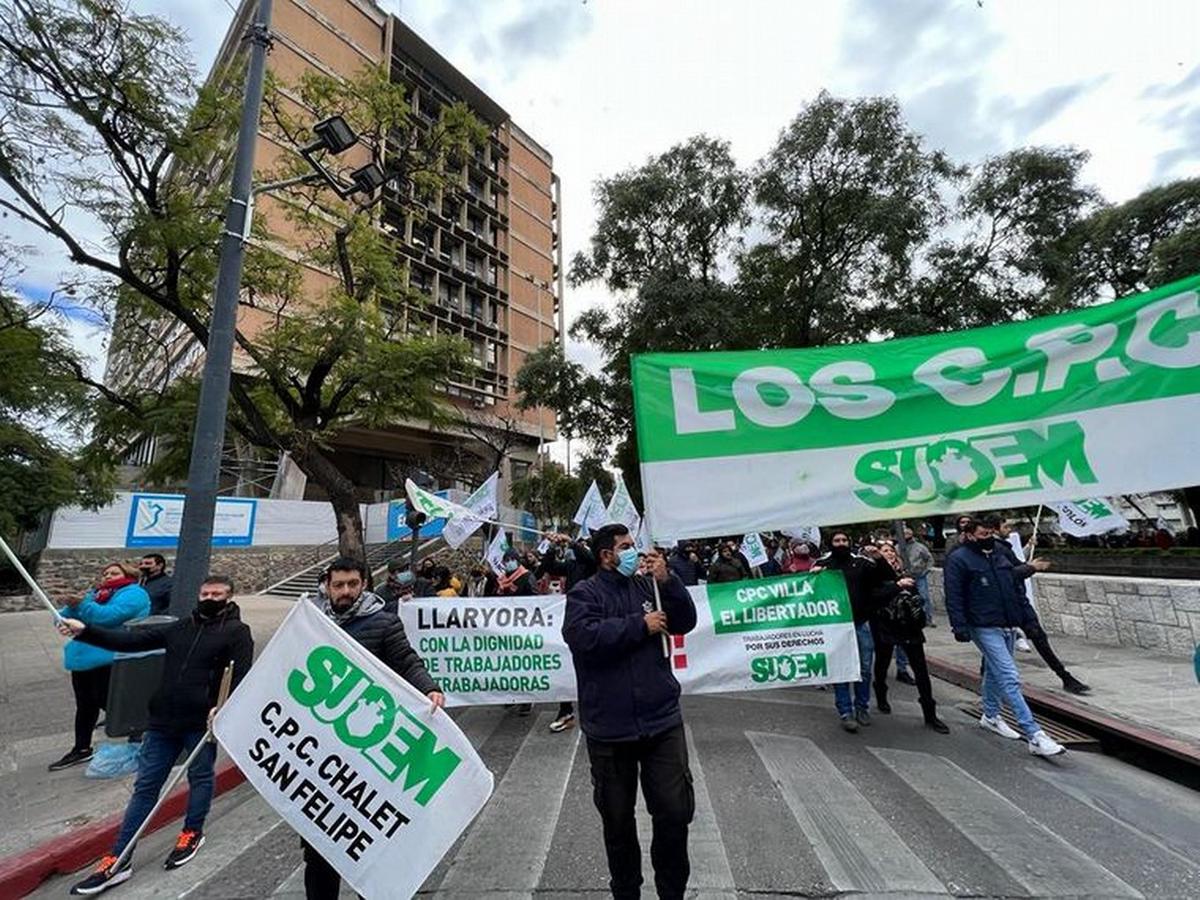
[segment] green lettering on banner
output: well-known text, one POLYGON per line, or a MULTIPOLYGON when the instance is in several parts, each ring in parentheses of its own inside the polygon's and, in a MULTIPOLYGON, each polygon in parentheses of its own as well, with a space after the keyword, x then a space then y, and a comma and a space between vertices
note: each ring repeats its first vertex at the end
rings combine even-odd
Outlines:
POLYGON ((406 773, 402 789, 409 791, 419 786, 415 801, 425 806, 446 782, 462 759, 448 747, 436 748, 436 735, 398 701, 384 685, 377 683, 336 647, 322 645, 310 651, 303 671, 297 669, 288 674, 286 685, 290 697, 310 711, 316 720, 331 727, 335 736, 347 747, 360 752, 391 782, 406 773))
POLYGON ((844 578, 840 572, 825 571, 815 574, 799 574, 752 581, 710 584, 705 587, 716 634, 722 634, 835 624, 852 622, 853 618, 844 578))

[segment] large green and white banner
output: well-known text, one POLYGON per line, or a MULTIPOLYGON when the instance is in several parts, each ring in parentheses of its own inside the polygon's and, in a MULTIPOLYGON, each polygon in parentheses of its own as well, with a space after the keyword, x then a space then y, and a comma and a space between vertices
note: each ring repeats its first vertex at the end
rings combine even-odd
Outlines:
POLYGON ((363 896, 371 899, 412 897, 491 795, 494 779, 462 733, 444 711, 431 712, 431 702, 328 620, 311 602, 297 602, 215 721, 216 737, 261 796, 363 896))
POLYGON ((655 540, 785 528, 797 522, 844 523, 1164 489, 1200 483, 1200 454, 1195 452, 1200 400, 1200 280, 1198 276, 1144 294, 1056 316, 957 333, 866 344, 798 350, 646 354, 633 359, 633 389, 646 511, 655 540))
MULTIPOLYGON (((690 634, 671 638, 671 666, 685 693, 711 693, 853 681, 859 678, 859 660, 852 616, 843 576, 834 571, 688 588, 697 606, 697 626, 690 634)), ((401 604, 400 613, 409 639, 446 696, 448 706, 572 700, 577 696, 571 655, 560 633, 567 600, 563 594, 510 598, 423 598, 401 604)))

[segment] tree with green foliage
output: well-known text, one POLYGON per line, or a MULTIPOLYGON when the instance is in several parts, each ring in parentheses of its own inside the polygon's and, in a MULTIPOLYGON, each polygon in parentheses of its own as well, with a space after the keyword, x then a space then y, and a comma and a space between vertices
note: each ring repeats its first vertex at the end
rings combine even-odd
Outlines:
MULTIPOLYGON (((73 267, 63 277, 87 287, 84 299, 117 323, 113 365, 96 438, 115 451, 155 427, 171 448, 151 476, 178 475, 186 457, 196 393, 195 349, 205 348, 242 77, 238 60, 200 84, 189 56, 185 36, 161 18, 137 14, 114 0, 0 0, 0 181, 8 188, 0 207, 63 248, 73 267)), ((247 248, 229 426, 245 441, 271 455, 285 451, 334 506, 341 552, 362 557, 362 526, 354 484, 332 461, 330 442, 348 428, 381 426, 405 419, 437 420, 443 409, 437 388, 470 365, 460 341, 421 334, 410 318, 425 300, 408 288, 399 235, 377 225, 382 196, 342 199, 323 182, 296 183, 277 196, 294 229, 284 255, 259 218, 247 248)), ((381 67, 366 67, 349 80, 310 71, 295 85, 270 84, 262 127, 287 152, 309 143, 314 121, 341 113, 360 137, 358 153, 379 165, 386 177, 384 220, 418 216, 438 190, 455 182, 464 159, 486 138, 486 128, 461 104, 448 107, 431 127, 417 122, 404 91, 381 67)), ((282 152, 277 170, 262 173, 262 179, 296 177, 307 171, 296 153, 282 152)))

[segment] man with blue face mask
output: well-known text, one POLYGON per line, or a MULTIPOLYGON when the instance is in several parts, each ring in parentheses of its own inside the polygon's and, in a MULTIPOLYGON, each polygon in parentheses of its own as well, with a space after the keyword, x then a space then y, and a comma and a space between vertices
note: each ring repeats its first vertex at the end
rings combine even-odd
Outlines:
POLYGON ((664 650, 664 636, 686 634, 696 626, 696 609, 684 583, 669 570, 661 554, 650 553, 641 561, 646 574, 638 576, 639 558, 632 535, 624 525, 612 524, 597 530, 591 539, 598 572, 569 589, 562 633, 572 653, 578 691, 580 725, 586 737, 594 787, 593 799, 601 815, 613 897, 639 898, 642 881, 641 853, 635 819, 639 775, 653 825, 652 858, 658 897, 684 898, 690 870, 687 849, 688 828, 694 812, 694 798, 679 700, 680 688, 664 650), (661 599, 661 610, 655 607, 655 582, 661 599))

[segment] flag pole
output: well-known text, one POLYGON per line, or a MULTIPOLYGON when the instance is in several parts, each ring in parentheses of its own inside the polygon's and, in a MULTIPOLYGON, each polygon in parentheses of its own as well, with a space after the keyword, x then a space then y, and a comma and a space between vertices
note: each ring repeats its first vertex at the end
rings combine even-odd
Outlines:
POLYGON ((0 536, 0 548, 14 568, 28 585, 37 599, 52 613, 56 624, 63 620, 57 609, 42 589, 27 570, 4 539, 0 536))
POLYGON ((1040 522, 1044 509, 1044 504, 1039 504, 1034 523, 1034 527, 1027 559, 1032 560, 1036 550, 1040 526, 1040 522))
MULTIPOLYGON (((201 751, 216 741, 211 721, 205 734, 198 742, 186 759, 160 791, 159 797, 154 806, 122 850, 110 871, 118 871, 131 854, 136 844, 173 789, 190 767, 201 751)), ((216 707, 219 711, 227 699, 231 687, 234 665, 231 660, 225 669, 221 679, 216 707)))
MULTIPOLYGON (((651 575, 651 580, 653 585, 654 601, 655 610, 661 612, 662 608, 661 598, 659 586, 657 578, 651 575)), ((670 655, 670 641, 667 634, 664 633, 660 635, 662 641, 663 653, 663 657, 669 659, 670 655)))

